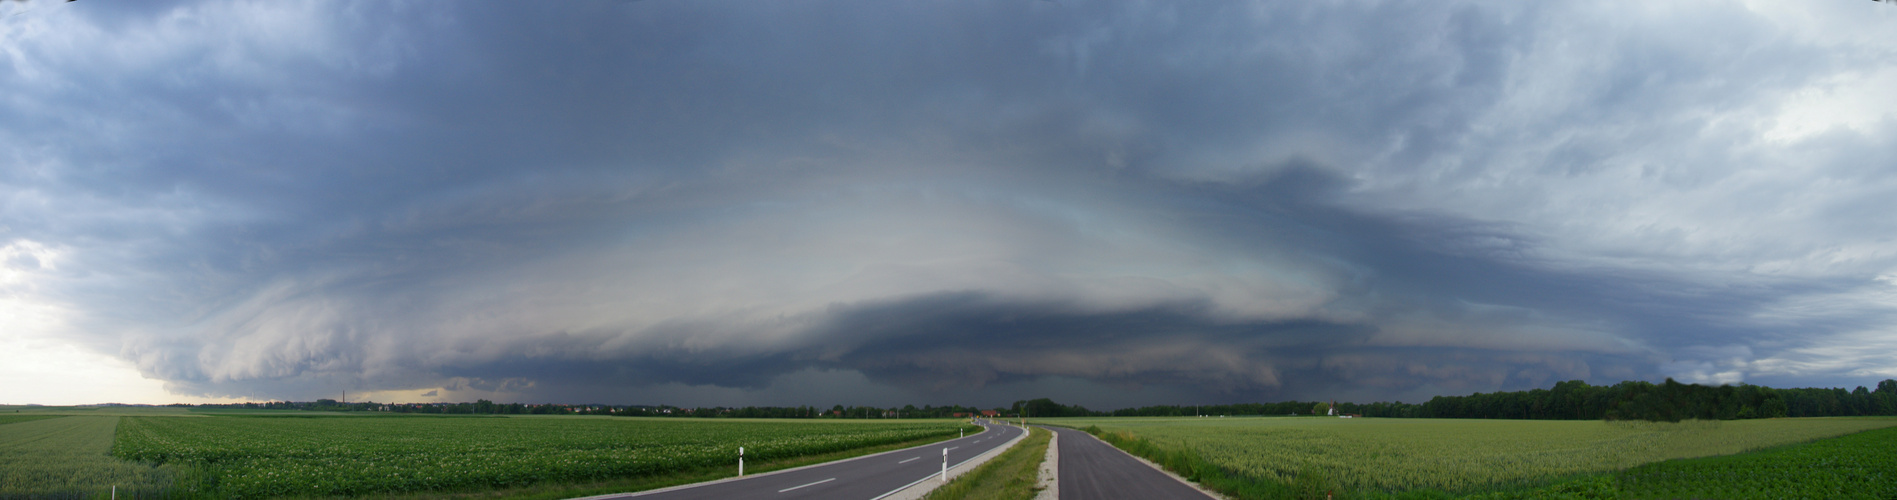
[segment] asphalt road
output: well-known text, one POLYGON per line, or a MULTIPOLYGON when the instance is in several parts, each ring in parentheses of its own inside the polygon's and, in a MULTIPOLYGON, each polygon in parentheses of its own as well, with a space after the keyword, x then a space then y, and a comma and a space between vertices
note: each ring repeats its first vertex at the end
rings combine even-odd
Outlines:
POLYGON ((808 498, 871 500, 895 492, 924 479, 932 480, 943 469, 943 448, 948 448, 947 464, 951 467, 1001 445, 1024 433, 1020 428, 998 423, 986 423, 988 431, 957 439, 880 454, 830 463, 798 470, 659 492, 633 493, 597 498, 635 498, 639 500, 728 499, 757 499, 780 500, 808 498))
POLYGON ((1056 427, 1044 427, 1059 433, 1058 448, 1059 499, 1064 500, 1104 500, 1209 499, 1209 496, 1143 463, 1120 450, 1082 431, 1056 427))

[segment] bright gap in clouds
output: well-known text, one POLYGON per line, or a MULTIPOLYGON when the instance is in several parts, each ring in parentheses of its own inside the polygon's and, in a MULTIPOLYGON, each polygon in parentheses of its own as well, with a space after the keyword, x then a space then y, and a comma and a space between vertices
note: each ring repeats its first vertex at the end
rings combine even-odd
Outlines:
POLYGON ((227 402, 231 399, 178 395, 166 390, 164 381, 143 376, 131 362, 73 343, 78 338, 69 321, 76 312, 72 308, 53 303, 39 294, 40 282, 59 270, 63 256, 62 251, 31 240, 20 239, 0 247, 0 404, 80 405, 106 403, 147 404, 227 402))
POLYGON ((164 381, 144 377, 130 362, 75 345, 61 336, 63 309, 12 295, 0 297, 0 404, 76 405, 106 403, 149 404, 223 402, 227 399, 175 395, 166 390, 164 381))
MULTIPOLYGON (((219 399, 173 395, 165 390, 163 381, 143 377, 129 362, 58 341, 29 337, 1 322, 0 328, 9 332, 0 336, 0 404, 76 405, 105 403, 160 404, 183 402, 223 402, 219 399)), ((10 313, 15 310, 10 304, 0 304, 0 309, 10 313)))

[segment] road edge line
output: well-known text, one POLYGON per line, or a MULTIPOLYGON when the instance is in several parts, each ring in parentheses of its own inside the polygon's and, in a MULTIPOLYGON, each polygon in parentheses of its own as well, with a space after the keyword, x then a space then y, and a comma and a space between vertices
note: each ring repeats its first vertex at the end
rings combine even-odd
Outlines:
POLYGON ((632 492, 615 493, 571 498, 566 500, 601 500, 638 497, 728 482, 768 476, 797 471, 810 468, 878 457, 884 455, 905 452, 935 445, 941 441, 932 443, 833 461, 821 462, 793 468, 731 477, 708 481, 678 485, 657 489, 632 492))
MULTIPOLYGON (((932 474, 910 484, 875 497, 870 500, 913 500, 920 499, 946 482, 939 478, 940 474, 932 474)), ((953 465, 948 468, 948 478, 953 479, 973 469, 1016 445, 1030 434, 1029 430, 1023 429, 1023 433, 1002 445, 953 465)))

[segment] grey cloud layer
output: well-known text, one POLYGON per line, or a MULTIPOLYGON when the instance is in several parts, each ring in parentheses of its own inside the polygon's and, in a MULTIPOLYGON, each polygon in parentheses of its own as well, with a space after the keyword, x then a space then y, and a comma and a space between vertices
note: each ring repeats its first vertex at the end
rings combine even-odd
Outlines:
MULTIPOLYGON (((852 391, 782 386, 786 379, 861 386, 856 394, 975 397, 1070 380, 1105 404, 1349 395, 1369 399, 1659 376, 1838 384, 1897 370, 1896 360, 1872 356, 1844 366, 1812 361, 1842 341, 1890 331, 1890 210, 1894 130, 1888 113, 1826 129, 1786 128, 1799 91, 1897 77, 1890 55, 1855 20, 1831 33, 1722 5, 1707 13, 1613 5, 993 2, 649 2, 528 7, 383 3, 195 3, 71 8, 9 27, 8 114, 0 139, 14 153, 0 183, 9 240, 61 248, 65 261, 34 293, 83 311, 74 341, 124 356, 183 392, 305 398, 342 386, 388 390, 468 387, 526 398, 712 399, 838 397, 852 391), (1111 399, 1098 388, 1161 387, 1111 399), (1813 313, 1811 302, 1857 304, 1813 313)), ((1845 6, 1823 5, 1813 15, 1848 18, 1845 6)))

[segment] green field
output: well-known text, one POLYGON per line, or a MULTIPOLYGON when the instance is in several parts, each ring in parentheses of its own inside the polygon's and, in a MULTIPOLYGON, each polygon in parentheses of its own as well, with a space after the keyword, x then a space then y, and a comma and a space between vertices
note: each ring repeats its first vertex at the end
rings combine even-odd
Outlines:
POLYGON ((109 495, 115 485, 123 495, 164 490, 171 486, 176 467, 155 467, 118 460, 110 456, 114 433, 120 417, 74 416, 42 416, 35 420, 23 421, 15 420, 0 426, 0 498, 35 498, 109 495))
MULTIPOLYGON (((0 414, 0 498, 105 498, 116 486, 121 495, 215 498, 279 497, 491 495, 555 497, 643 489, 731 475, 737 446, 743 446, 752 471, 791 466, 956 435, 965 421, 669 419, 612 417, 340 416, 311 412, 192 413, 173 409, 71 408, 0 414)), ((1678 498, 1895 498, 1897 481, 1897 418, 1857 417, 1651 423, 1646 422, 1312 418, 1105 418, 1043 419, 1039 422, 1092 429, 1111 442, 1239 498, 1317 497, 1334 492, 1337 498, 1678 498)), ((1038 456, 1015 452, 1014 464, 1027 471, 1038 456)), ((1002 474, 1010 491, 1032 474, 1002 474)))
POLYGON ((651 419, 612 417, 338 417, 309 412, 281 412, 218 416, 146 409, 121 413, 85 408, 0 416, 0 498, 104 498, 117 486, 119 494, 211 498, 378 496, 507 491, 555 497, 590 488, 633 490, 733 475, 740 445, 753 471, 835 458, 905 443, 952 438, 968 426, 961 420, 906 421, 685 419, 651 419))
POLYGON ((1240 482, 1284 486, 1296 490, 1385 493, 1424 489, 1466 493, 1531 486, 1579 475, 1617 471, 1662 460, 1732 454, 1897 425, 1897 419, 1856 417, 1655 423, 1643 422, 1411 419, 1258 418, 1102 418, 1044 419, 1040 422, 1079 428, 1096 427, 1117 445, 1143 455, 1180 464, 1188 476, 1227 476, 1240 482))
POLYGON ((127 417, 120 426, 114 455, 127 460, 155 464, 173 464, 203 471, 200 487, 219 496, 354 495, 511 488, 544 483, 586 482, 663 474, 709 467, 735 467, 738 447, 744 446, 747 461, 760 462, 932 438, 954 437, 965 426, 961 421, 885 422, 786 420, 700 420, 612 418, 524 418, 408 417, 386 418, 127 417))
POLYGON ((187 416, 192 413, 191 409, 180 407, 146 406, 0 406, 0 414, 31 415, 54 415, 58 416, 79 415, 113 415, 117 416, 140 415, 156 415, 187 416))
POLYGON ((1639 466, 1617 474, 1614 479, 1625 498, 1717 498, 1730 500, 1804 498, 1848 499, 1897 499, 1897 426, 1804 444, 1738 455, 1677 460, 1639 466))
POLYGON ((12 423, 53 418, 57 418, 60 416, 52 415, 30 415, 8 414, 0 414, 0 425, 12 423))

